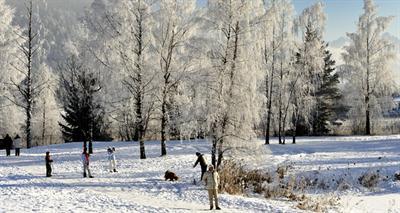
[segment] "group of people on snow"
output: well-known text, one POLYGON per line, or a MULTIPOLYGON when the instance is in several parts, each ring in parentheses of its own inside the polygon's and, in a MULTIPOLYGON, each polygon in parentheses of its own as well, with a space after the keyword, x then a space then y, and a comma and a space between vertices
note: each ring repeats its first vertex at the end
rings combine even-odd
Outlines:
MULTIPOLYGON (((81 155, 81 159, 83 168, 83 175, 84 179, 86 177, 93 178, 92 174, 91 173, 89 165, 90 161, 90 155, 87 150, 87 148, 83 148, 83 151, 81 155)), ((108 147, 107 151, 109 164, 109 171, 112 172, 117 172, 116 167, 115 147, 108 147)), ((46 177, 51 177, 52 175, 52 165, 53 161, 50 155, 50 154, 49 150, 48 152, 47 150, 45 158, 46 168, 46 177)))
POLYGON ((217 171, 215 170, 213 165, 209 165, 207 171, 207 165, 205 160, 203 154, 196 152, 197 159, 193 167, 194 169, 199 163, 201 167, 201 179, 204 183, 208 192, 210 207, 211 211, 214 207, 214 201, 215 203, 215 208, 220 211, 220 208, 218 202, 218 189, 220 181, 219 175, 217 171))
POLYGON ((11 154, 11 149, 14 148, 15 150, 15 156, 19 156, 20 154, 20 150, 22 145, 21 143, 21 139, 19 135, 16 135, 13 141, 9 134, 7 134, 2 141, 6 150, 6 156, 10 156, 11 154))
MULTIPOLYGON (((220 181, 219 175, 213 165, 207 165, 207 164, 202 153, 196 152, 197 159, 193 167, 194 169, 199 163, 201 167, 201 176, 200 180, 203 181, 208 192, 210 208, 210 210, 214 209, 214 202, 215 204, 215 209, 220 210, 218 202, 218 189, 220 181)), ((90 161, 90 155, 85 147, 83 150, 81 157, 82 162, 83 166, 83 177, 93 178, 90 169, 89 165, 90 161)), ((109 164, 109 172, 117 172, 116 167, 115 147, 108 147, 107 152, 109 164)), ((48 150, 45 157, 46 167, 46 177, 52 177, 52 165, 53 161, 48 150)))

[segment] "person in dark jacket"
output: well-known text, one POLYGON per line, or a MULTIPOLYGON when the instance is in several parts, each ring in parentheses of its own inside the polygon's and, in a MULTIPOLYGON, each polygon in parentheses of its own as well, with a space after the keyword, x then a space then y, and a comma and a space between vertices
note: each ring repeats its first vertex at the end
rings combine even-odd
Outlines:
POLYGON ((5 138, 3 139, 4 145, 5 143, 6 152, 6 156, 10 156, 11 150, 13 143, 12 138, 7 134, 5 138))
POLYGON ((194 169, 200 162, 201 170, 201 179, 199 180, 203 180, 204 173, 207 171, 207 165, 203 156, 204 155, 198 152, 196 152, 196 156, 198 157, 196 162, 195 163, 193 167, 194 169))
POLYGON ((51 158, 49 150, 48 152, 47 150, 45 159, 46 165, 46 177, 50 177, 52 176, 51 172, 52 174, 52 167, 51 165, 53 161, 51 158))

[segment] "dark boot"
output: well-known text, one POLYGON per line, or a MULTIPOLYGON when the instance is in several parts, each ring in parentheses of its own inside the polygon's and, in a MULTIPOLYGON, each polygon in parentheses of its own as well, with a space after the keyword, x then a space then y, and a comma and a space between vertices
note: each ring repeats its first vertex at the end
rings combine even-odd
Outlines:
POLYGON ((213 210, 213 206, 210 206, 210 210, 213 210))
POLYGON ((84 179, 85 178, 87 177, 86 172, 83 173, 83 174, 84 179))
POLYGON ((221 210, 221 208, 217 206, 216 209, 217 210, 221 210))
POLYGON ((89 178, 95 178, 93 176, 89 176, 89 178))
POLYGON ((114 168, 113 172, 117 172, 116 168, 115 170, 114 168))

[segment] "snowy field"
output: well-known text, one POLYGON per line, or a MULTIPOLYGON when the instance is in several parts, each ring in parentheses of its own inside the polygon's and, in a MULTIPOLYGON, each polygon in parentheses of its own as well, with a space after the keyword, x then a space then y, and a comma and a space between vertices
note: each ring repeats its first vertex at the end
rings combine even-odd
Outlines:
MULTIPOLYGON (((146 142, 147 160, 139 160, 139 148, 137 143, 118 142, 108 143, 95 143, 91 163, 91 169, 95 179, 82 178, 80 156, 82 143, 75 143, 33 148, 29 150, 22 150, 20 157, 5 157, 5 150, 0 151, 0 212, 208 212, 208 200, 206 192, 201 185, 194 185, 193 180, 199 178, 200 168, 191 168, 197 157, 193 154, 197 151, 207 153, 206 160, 210 160, 209 145, 206 141, 190 142, 168 142, 168 157, 159 157, 160 147, 159 142, 146 142), (107 146, 115 146, 119 173, 109 173, 106 150, 107 146), (51 151, 54 162, 53 177, 45 178, 44 154, 47 150, 51 151), (181 179, 176 182, 167 182, 162 179, 166 170, 174 171, 181 179)), ((317 196, 334 194, 341 197, 340 205, 330 210, 332 212, 400 212, 400 183, 392 180, 381 181, 376 188, 371 190, 356 184, 358 176, 364 172, 378 170, 383 175, 391 175, 400 170, 400 136, 387 136, 385 137, 359 137, 301 138, 296 145, 278 145, 275 140, 270 146, 272 155, 265 156, 266 164, 252 165, 268 170, 282 164, 291 165, 290 173, 316 177, 320 179, 336 179, 335 176, 346 177, 346 181, 355 186, 346 191, 338 191, 332 184, 332 189, 311 192, 317 196)), ((221 212, 303 212, 296 207, 296 203, 283 200, 268 200, 261 197, 246 197, 221 194, 220 199, 221 212)))

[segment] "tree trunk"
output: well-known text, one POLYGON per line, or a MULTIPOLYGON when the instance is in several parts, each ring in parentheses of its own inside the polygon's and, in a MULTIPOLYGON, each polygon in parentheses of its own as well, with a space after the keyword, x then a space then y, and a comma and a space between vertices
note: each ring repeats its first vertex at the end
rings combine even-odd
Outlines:
POLYGON ((33 39, 34 39, 32 31, 32 13, 33 9, 32 5, 32 1, 30 1, 30 3, 28 13, 28 51, 26 54, 28 62, 27 65, 27 72, 26 81, 27 79, 26 86, 27 86, 26 91, 25 97, 26 103, 26 125, 27 147, 28 149, 32 147, 31 123, 32 111, 32 103, 33 99, 32 94, 32 78, 31 80, 33 49, 33 39))
POLYGON ((369 96, 367 96, 365 97, 366 109, 366 122, 365 126, 366 124, 365 133, 367 135, 371 135, 371 125, 370 116, 369 101, 369 96))
MULTIPOLYGON (((275 34, 275 27, 273 27, 273 32, 272 51, 272 57, 271 72, 271 76, 269 88, 268 90, 268 85, 266 85, 267 87, 266 91, 266 95, 268 99, 267 106, 267 119, 266 130, 265 135, 266 133, 265 140, 265 144, 269 144, 270 142, 270 129, 272 110, 272 94, 274 78, 275 66, 275 38, 274 40, 275 34)), ((265 57, 267 57, 266 54, 265 57)))
POLYGON ((89 150, 88 148, 89 152, 87 153, 92 154, 93 154, 93 148, 92 139, 90 139, 88 144, 89 146, 89 150))
POLYGON ((31 116, 32 114, 31 109, 31 105, 32 104, 28 103, 28 106, 26 110, 26 117, 27 115, 26 122, 26 129, 25 129, 27 140, 27 147, 28 149, 32 147, 32 143, 31 126, 31 116))
POLYGON ((297 115, 298 117, 297 113, 294 112, 293 115, 294 116, 293 123, 293 127, 292 140, 292 144, 296 144, 297 127, 297 122, 298 118, 297 115))
POLYGON ((214 167, 215 169, 217 165, 216 153, 217 151, 217 139, 214 137, 213 136, 212 143, 211 158, 211 162, 214 167))
POLYGON ((146 159, 145 148, 144 144, 144 140, 140 140, 139 144, 140 146, 140 159, 146 159))
POLYGON ((87 146, 88 148, 87 143, 86 139, 83 143, 83 150, 87 150, 87 146))
POLYGON ((367 51, 366 55, 367 59, 367 66, 366 85, 366 94, 365 98, 366 110, 366 115, 365 134, 367 135, 371 135, 371 130, 370 111, 370 93, 371 95, 370 88, 370 65, 370 35, 368 32, 367 37, 367 43, 366 41, 367 47, 367 51))
POLYGON ((46 100, 45 98, 44 102, 42 117, 42 136, 41 134, 42 140, 42 145, 47 145, 47 142, 45 142, 46 126, 46 100))
POLYGON ((166 95, 165 91, 163 97, 162 110, 161 127, 161 156, 163 156, 167 154, 166 147, 166 138, 167 120, 166 99, 166 95))

